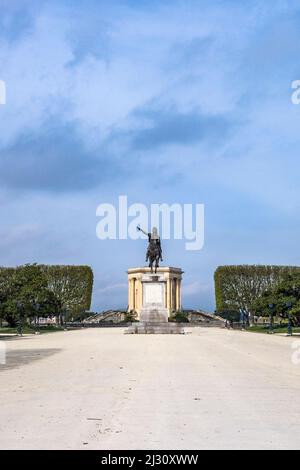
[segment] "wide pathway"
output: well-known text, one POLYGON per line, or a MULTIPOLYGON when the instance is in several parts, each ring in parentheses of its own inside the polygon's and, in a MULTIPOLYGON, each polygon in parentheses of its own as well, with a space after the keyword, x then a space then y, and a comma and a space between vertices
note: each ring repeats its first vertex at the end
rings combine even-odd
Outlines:
POLYGON ((122 328, 95 328, 10 339, 0 342, 0 346, 7 345, 7 364, 0 367, 0 449, 181 449, 300 448, 300 339, 209 328, 188 329, 186 335, 124 335, 122 328))

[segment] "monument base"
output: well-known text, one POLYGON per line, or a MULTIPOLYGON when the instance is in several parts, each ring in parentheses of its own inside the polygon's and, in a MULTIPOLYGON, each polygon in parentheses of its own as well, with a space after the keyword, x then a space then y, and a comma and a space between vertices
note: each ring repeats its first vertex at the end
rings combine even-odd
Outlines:
POLYGON ((184 329, 180 324, 168 322, 168 311, 166 308, 160 307, 159 308, 143 307, 141 311, 141 321, 132 323, 125 332, 127 334, 184 334, 184 329))
POLYGON ((130 325, 125 332, 125 334, 184 334, 184 328, 179 324, 175 323, 153 322, 137 322, 130 325))
POLYGON ((181 285, 183 272, 181 268, 175 267, 157 267, 157 273, 151 273, 151 269, 148 267, 137 267, 128 269, 128 312, 135 312, 138 320, 140 320, 140 314, 141 310, 146 304, 156 302, 162 303, 163 307, 167 308, 169 317, 174 312, 181 311, 182 307, 181 300, 181 285), (162 289, 158 285, 150 287, 150 290, 146 288, 147 278, 150 280, 154 277, 158 277, 159 281, 164 283, 162 289), (159 289, 164 291, 164 298, 162 299, 159 289))
POLYGON ((140 312, 140 321, 132 323, 125 333, 130 334, 184 334, 184 328, 178 324, 168 322, 168 310, 165 306, 165 287, 166 282, 163 276, 156 274, 144 274, 141 280, 143 288, 143 305, 140 312))

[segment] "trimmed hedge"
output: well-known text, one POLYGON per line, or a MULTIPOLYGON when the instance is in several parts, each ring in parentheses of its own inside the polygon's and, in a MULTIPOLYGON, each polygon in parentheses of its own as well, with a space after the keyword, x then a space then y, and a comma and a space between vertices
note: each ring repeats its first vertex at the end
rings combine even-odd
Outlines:
POLYGON ((216 304, 217 312, 232 310, 243 310, 250 315, 254 301, 264 293, 269 287, 274 287, 284 280, 287 276, 300 271, 300 267, 296 266, 248 265, 231 265, 226 266, 219 266, 214 273, 216 304))
MULTIPOLYGON (((48 290, 53 293, 56 300, 62 312, 78 313, 90 309, 92 295, 93 281, 93 270, 88 266, 51 265, 36 265, 45 275, 48 290)), ((23 267, 20 266, 15 268, 0 267, 0 300, 5 301, 5 297, 11 297, 10 288, 13 284, 13 281, 16 271, 23 267)))

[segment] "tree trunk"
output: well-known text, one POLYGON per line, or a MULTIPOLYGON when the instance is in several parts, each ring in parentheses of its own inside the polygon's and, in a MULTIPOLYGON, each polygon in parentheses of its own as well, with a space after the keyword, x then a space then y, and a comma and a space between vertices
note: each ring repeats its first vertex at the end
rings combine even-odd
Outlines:
POLYGON ((249 311, 248 314, 248 323, 251 328, 254 324, 254 316, 253 312, 249 311))

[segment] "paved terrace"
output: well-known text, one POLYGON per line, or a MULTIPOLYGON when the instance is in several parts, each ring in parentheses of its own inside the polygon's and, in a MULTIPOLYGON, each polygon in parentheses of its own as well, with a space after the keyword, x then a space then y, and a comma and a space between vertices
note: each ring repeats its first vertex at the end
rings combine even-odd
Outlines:
POLYGON ((283 448, 300 448, 300 365, 292 364, 293 342, 300 343, 300 339, 212 328, 187 329, 187 335, 124 335, 121 328, 90 329, 62 332, 19 338, 8 338, 5 342, 8 352, 6 366, 0 365, 0 449, 70 449, 75 448, 98 449, 136 449, 283 448))

